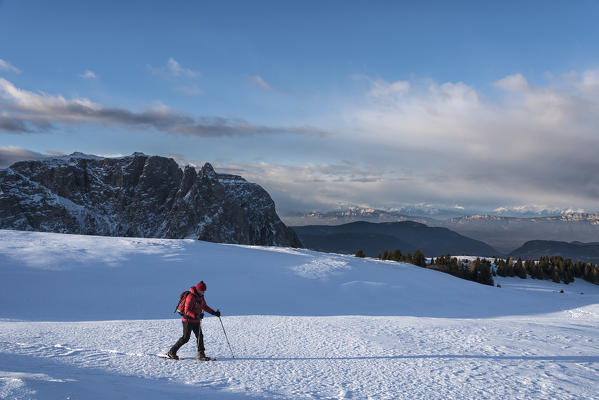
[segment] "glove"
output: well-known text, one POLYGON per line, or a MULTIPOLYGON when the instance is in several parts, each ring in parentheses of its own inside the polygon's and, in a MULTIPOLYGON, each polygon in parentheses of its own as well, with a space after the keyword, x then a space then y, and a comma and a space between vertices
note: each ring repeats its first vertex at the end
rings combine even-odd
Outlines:
POLYGON ((217 309, 214 313, 213 315, 217 317, 220 317, 221 316, 221 312, 217 309))
POLYGON ((198 314, 198 318, 196 319, 202 320, 204 316, 204 315, 205 314, 202 313, 198 314))

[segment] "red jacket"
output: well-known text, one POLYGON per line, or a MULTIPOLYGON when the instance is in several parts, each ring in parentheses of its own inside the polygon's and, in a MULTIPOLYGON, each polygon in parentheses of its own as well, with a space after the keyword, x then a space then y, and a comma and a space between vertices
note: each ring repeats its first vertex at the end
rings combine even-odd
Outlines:
POLYGON ((182 321, 195 323, 200 322, 204 310, 211 314, 215 314, 214 310, 209 307, 206 302, 203 295, 198 292, 195 286, 192 286, 190 289, 191 294, 186 297, 184 305, 184 316, 182 316, 182 321))

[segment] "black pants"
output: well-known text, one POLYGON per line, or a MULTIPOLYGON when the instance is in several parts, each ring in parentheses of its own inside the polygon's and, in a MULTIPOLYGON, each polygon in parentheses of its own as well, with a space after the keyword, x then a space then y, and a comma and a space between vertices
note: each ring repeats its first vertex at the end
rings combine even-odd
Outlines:
POLYGON ((176 354, 180 347, 181 347, 189 341, 192 330, 195 335, 197 343, 197 351, 200 353, 204 353, 205 349, 204 346, 203 335, 201 327, 201 322, 193 323, 195 322, 182 322, 183 326, 183 335, 175 344, 171 349, 172 353, 176 354))

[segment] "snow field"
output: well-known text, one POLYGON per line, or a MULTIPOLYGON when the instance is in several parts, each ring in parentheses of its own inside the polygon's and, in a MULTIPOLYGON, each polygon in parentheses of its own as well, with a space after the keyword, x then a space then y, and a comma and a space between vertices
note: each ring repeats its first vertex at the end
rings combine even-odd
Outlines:
MULTIPOLYGON (((225 245, 187 240, 116 238, 9 231, 0 231, 0 399, 185 399, 198 395, 211 399, 556 399, 595 398, 599 384, 599 286, 579 280, 569 285, 518 278, 498 278, 502 288, 485 286, 407 264, 294 249, 225 245), (193 359, 178 361, 159 359, 181 335, 181 322, 172 313, 180 292, 202 279, 208 283, 207 304, 223 311, 223 319, 236 359, 232 358, 217 318, 205 317, 204 330, 207 354, 219 358, 215 363, 196 363, 193 359)), ((180 356, 194 358, 194 336, 179 352, 180 356)))
POLYGON ((350 399, 510 398, 514 399, 547 398, 557 399, 592 398, 596 395, 599 366, 599 342, 595 333, 599 308, 595 306, 582 310, 591 315, 595 323, 583 322, 561 314, 534 318, 458 319, 347 316, 325 317, 240 316, 223 318, 236 356, 232 359, 217 318, 206 318, 204 325, 207 353, 219 357, 215 363, 195 363, 193 339, 178 352, 189 360, 176 361, 159 358, 180 335, 180 322, 176 320, 160 320, 60 323, 0 322, 0 394, 7 399, 51 398, 94 399, 107 398, 113 389, 93 386, 100 382, 109 382, 133 398, 179 398, 199 393, 208 393, 219 398, 350 399), (150 388, 152 394, 142 391, 150 388))

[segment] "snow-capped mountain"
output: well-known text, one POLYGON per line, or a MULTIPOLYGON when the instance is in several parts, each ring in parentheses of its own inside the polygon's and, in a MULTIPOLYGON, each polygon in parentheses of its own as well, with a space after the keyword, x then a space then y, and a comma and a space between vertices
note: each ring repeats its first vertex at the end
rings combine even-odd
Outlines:
POLYGON ((581 213, 569 214, 543 217, 525 218, 508 217, 492 215, 474 215, 456 218, 440 222, 439 225, 447 227, 460 233, 483 241, 501 250, 508 252, 530 240, 541 240, 593 242, 599 238, 599 214, 581 213))
POLYGON ((489 214, 501 216, 526 218, 543 217, 550 217, 563 215, 580 214, 588 213, 583 209, 560 208, 532 205, 528 205, 526 206, 516 206, 509 207, 505 206, 496 208, 489 212, 489 214))
POLYGON ((173 159, 136 153, 130 156, 118 158, 106 158, 78 153, 72 155, 36 161, 22 161, 0 171, 0 227, 11 229, 115 236, 177 238, 193 238, 215 242, 302 247, 299 238, 278 218, 273 200, 263 188, 238 176, 219 174, 207 162, 198 173, 195 168, 188 166, 182 170, 173 159))
POLYGON ((404 213, 403 211, 366 208, 352 207, 343 210, 325 211, 315 211, 307 213, 283 216, 283 220, 290 226, 321 225, 338 225, 360 221, 364 221, 376 223, 387 222, 392 222, 413 221, 429 225, 439 222, 423 213, 418 215, 404 213))

